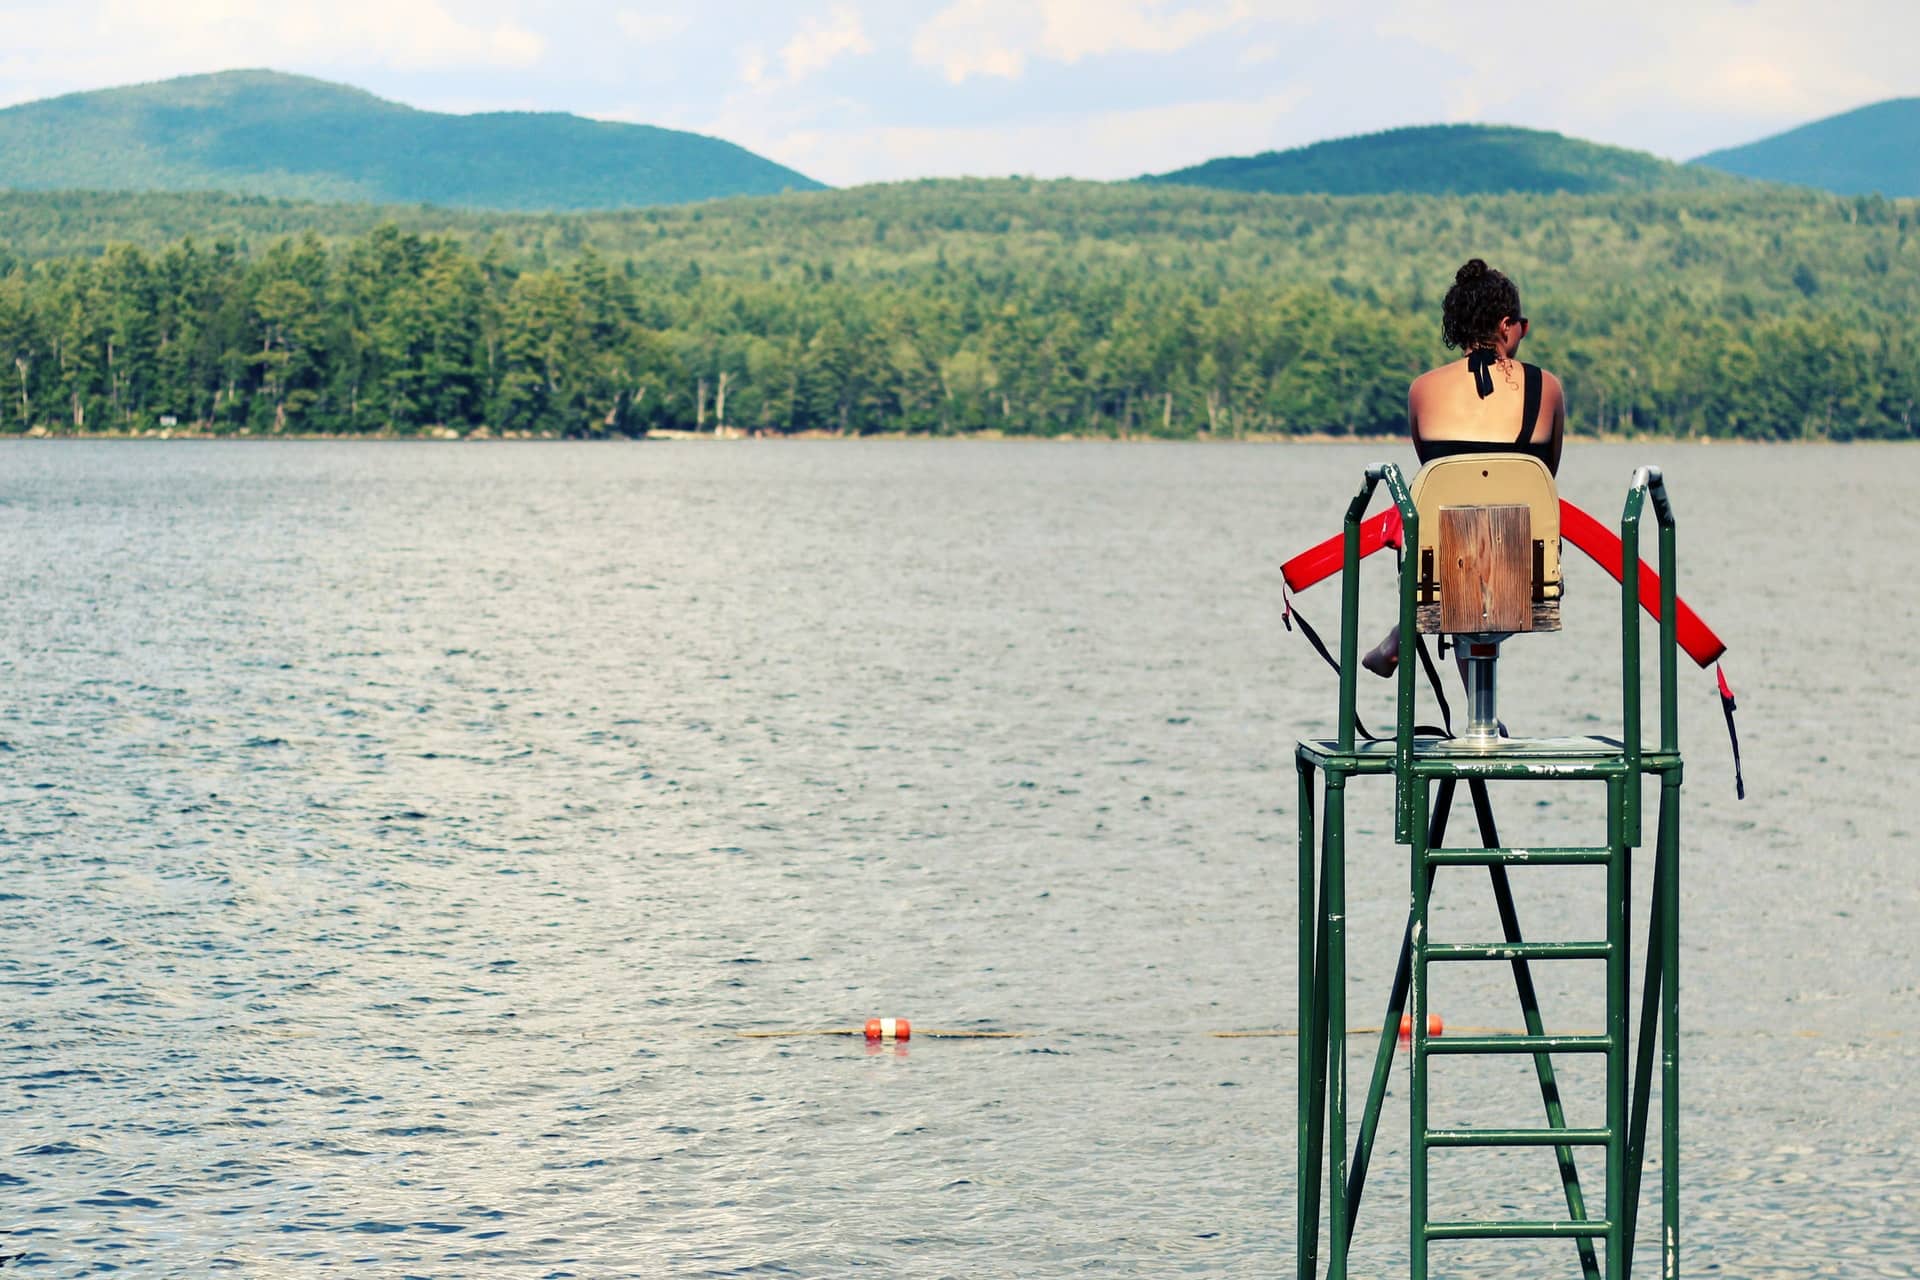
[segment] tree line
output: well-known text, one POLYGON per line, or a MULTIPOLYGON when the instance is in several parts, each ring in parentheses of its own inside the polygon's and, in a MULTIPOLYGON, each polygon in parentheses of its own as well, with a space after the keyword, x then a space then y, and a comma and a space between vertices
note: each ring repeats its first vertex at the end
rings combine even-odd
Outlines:
POLYGON ((1118 435, 1377 434, 1402 430, 1407 379, 1440 359, 1437 305, 1457 261, 1479 252, 1517 277, 1535 325, 1527 355, 1562 374, 1577 429, 1778 439, 1915 436, 1920 353, 1909 319, 1920 300, 1916 204, 1772 190, 1596 197, 1274 197, 1141 186, 1006 181, 925 183, 614 214, 483 215, 414 210, 383 224, 362 209, 197 197, 9 196, 26 231, 0 242, 0 421, 6 431, 133 432, 176 426, 220 433, 639 435, 656 429, 1118 435), (218 215, 212 241, 174 236, 196 210, 218 215))

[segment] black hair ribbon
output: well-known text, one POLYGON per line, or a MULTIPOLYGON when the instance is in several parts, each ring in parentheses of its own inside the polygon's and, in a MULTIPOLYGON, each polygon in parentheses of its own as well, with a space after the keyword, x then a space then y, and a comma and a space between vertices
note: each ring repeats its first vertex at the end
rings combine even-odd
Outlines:
POLYGON ((1498 357, 1492 349, 1478 348, 1469 353, 1467 357, 1467 366, 1470 373, 1474 376, 1476 389, 1479 398, 1484 399, 1492 394, 1494 387, 1491 370, 1498 357))

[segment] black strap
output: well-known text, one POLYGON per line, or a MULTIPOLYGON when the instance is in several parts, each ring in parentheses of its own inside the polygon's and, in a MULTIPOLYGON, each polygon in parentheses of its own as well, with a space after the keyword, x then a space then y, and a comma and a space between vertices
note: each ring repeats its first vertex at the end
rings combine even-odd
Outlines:
POLYGON ((1541 368, 1529 363, 1522 363, 1524 384, 1523 423, 1516 442, 1524 444, 1531 439, 1541 406, 1543 378, 1541 368))
MULTIPOLYGON (((1283 587, 1283 624, 1291 631, 1297 621, 1302 634, 1338 677, 1341 672, 1341 667, 1317 632, 1292 604, 1290 597, 1283 587)), ((1441 701, 1443 714, 1447 722, 1445 727, 1415 724, 1414 735, 1441 738, 1452 738, 1450 715, 1444 696, 1439 694, 1438 680, 1431 661, 1426 659, 1424 640, 1418 639, 1419 646, 1428 674, 1441 701)), ((1374 734, 1366 728, 1356 708, 1354 718, 1356 733, 1369 742, 1393 741, 1393 739, 1374 734)))
POLYGON ((1734 762, 1737 799, 1744 800, 1745 792, 1740 750, 1734 716, 1737 706, 1734 694, 1720 666, 1717 662, 1715 672, 1734 762))
POLYGON ((1480 399, 1485 399, 1493 393, 1494 387, 1491 370, 1497 359, 1496 353, 1491 348, 1476 348, 1467 355, 1467 368, 1474 378, 1476 391, 1480 399))
MULTIPOLYGON (((1318 654, 1322 657, 1338 676, 1341 672, 1340 664, 1332 655, 1314 627, 1294 609, 1283 588, 1283 624, 1291 631, 1297 619, 1302 634, 1318 654)), ((1358 735, 1369 741, 1380 741, 1384 740, 1368 730, 1360 718, 1356 707, 1355 716, 1355 725, 1358 735)))
POLYGON ((1443 685, 1432 656, 1424 638, 1424 634, 1416 633, 1417 650, 1430 686, 1439 706, 1446 732, 1444 736, 1451 738, 1455 736, 1451 726, 1450 705, 1443 691, 1443 685))

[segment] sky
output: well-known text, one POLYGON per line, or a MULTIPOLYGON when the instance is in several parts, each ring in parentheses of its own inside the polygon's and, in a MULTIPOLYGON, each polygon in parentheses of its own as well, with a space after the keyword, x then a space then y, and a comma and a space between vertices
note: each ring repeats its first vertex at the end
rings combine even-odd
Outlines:
POLYGON ((1920 0, 1553 0, 1533 5, 1466 0, 554 0, 0 0, 0 105, 100 87, 241 67, 268 67, 351 83, 409 105, 444 111, 549 110, 698 131, 726 138, 833 185, 957 175, 1117 178, 1402 125, 1474 121, 1539 127, 1681 160, 1874 101, 1920 93, 1920 0))

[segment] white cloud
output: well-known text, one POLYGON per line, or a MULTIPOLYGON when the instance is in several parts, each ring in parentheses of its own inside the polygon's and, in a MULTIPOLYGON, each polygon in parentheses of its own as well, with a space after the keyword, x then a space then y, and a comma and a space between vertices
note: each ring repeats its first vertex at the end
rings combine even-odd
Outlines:
POLYGON ((1825 0, 1816 7, 1799 0, 1702 0, 1676 5, 1667 0, 1570 0, 1531 19, 1543 45, 1578 50, 1577 58, 1515 59, 1505 44, 1488 36, 1493 8, 1432 0, 1395 0, 1379 13, 1374 32, 1434 51, 1430 85, 1451 120, 1499 120, 1639 146, 1679 158, 1875 100, 1914 91, 1910 51, 1920 40, 1920 5, 1889 5, 1880 0, 1825 0))
POLYGON ((119 44, 129 54, 153 60, 184 57, 225 66, 254 66, 341 57, 405 69, 453 66, 525 66, 538 60, 546 45, 540 37, 512 20, 476 23, 460 19, 437 0, 296 0, 267 6, 250 0, 105 0, 94 23, 98 34, 119 44))
POLYGON ((975 76, 1017 78, 1022 74, 1028 50, 1036 43, 1039 31, 1039 4, 1013 0, 957 0, 920 26, 913 38, 911 52, 916 63, 938 69, 949 82, 957 84, 975 76))
POLYGON ((1161 54, 1177 52, 1215 34, 1258 20, 1304 20, 1321 8, 1317 0, 1214 0, 1199 4, 1169 0, 955 0, 917 29, 911 49, 916 63, 935 68, 956 85, 974 76, 1019 78, 1030 56, 1071 64, 1086 58, 1121 52, 1161 54))
POLYGON ((1254 152, 1282 145, 1288 118, 1310 94, 1301 86, 1253 100, 1198 101, 1159 107, 1059 117, 1032 123, 958 127, 881 126, 844 130, 770 130, 763 115, 732 115, 700 128, 727 137, 823 181, 839 185, 930 176, 1033 174, 1044 177, 1125 178, 1182 167, 1216 155, 1254 152))
POLYGON ((1811 116, 1872 99, 1894 96, 1914 83, 1908 53, 1920 39, 1920 7, 1906 6, 1882 16, 1878 40, 1850 41, 1834 37, 1831 8, 1858 7, 1844 3, 1813 8, 1780 0, 1757 0, 1739 22, 1714 21, 1698 13, 1669 16, 1670 36, 1651 57, 1635 57, 1624 49, 1609 73, 1596 77, 1580 96, 1603 110, 1635 101, 1663 98, 1677 106, 1750 116, 1811 116))
POLYGON ((807 20, 781 51, 780 56, 789 84, 825 69, 842 56, 867 54, 874 50, 864 30, 859 14, 848 5, 836 5, 825 20, 815 18, 807 20))
POLYGON ((683 15, 622 10, 615 14, 615 22, 625 35, 639 44, 664 43, 687 31, 692 24, 692 19, 683 15))
POLYGON ((739 78, 750 86, 759 87, 767 81, 768 62, 764 51, 756 46, 751 46, 739 52, 739 78))
POLYGON ((1244 20, 1247 15, 1242 5, 1227 3, 1169 11, 1165 0, 1048 0, 1040 6, 1044 16, 1040 47, 1049 56, 1070 64, 1087 57, 1122 51, 1165 53, 1176 51, 1244 20))
POLYGON ((874 48, 864 29, 859 13, 849 5, 837 4, 824 16, 807 17, 776 55, 782 73, 771 74, 771 62, 760 45, 749 45, 737 51, 740 80, 761 96, 786 89, 828 68, 842 57, 871 53, 874 48))

